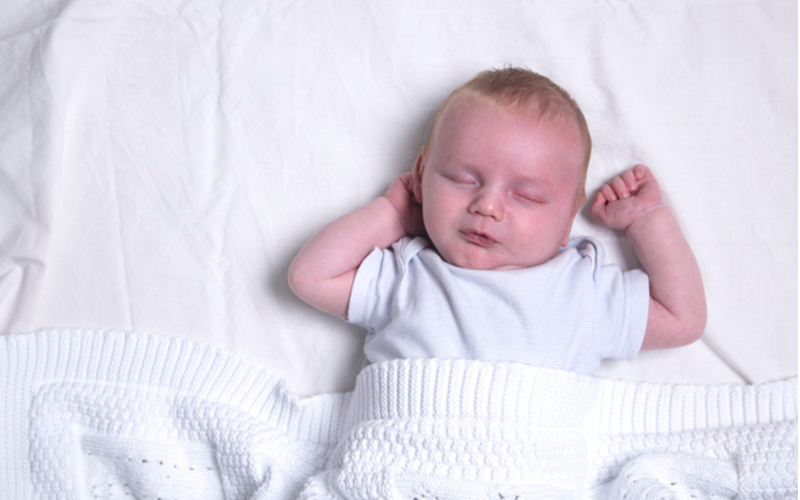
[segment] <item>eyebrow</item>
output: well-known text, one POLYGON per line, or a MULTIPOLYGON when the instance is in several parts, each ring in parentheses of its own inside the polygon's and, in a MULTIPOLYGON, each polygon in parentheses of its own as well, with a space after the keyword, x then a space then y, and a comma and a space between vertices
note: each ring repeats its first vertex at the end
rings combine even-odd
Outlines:
POLYGON ((527 186, 544 187, 548 187, 553 183, 548 180, 540 177, 536 177, 527 175, 522 176, 517 178, 511 183, 517 186, 527 186))

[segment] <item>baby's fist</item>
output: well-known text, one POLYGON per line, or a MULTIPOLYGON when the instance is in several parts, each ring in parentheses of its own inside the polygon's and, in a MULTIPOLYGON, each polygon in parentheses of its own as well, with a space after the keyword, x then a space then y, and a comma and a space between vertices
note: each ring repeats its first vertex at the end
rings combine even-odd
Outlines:
POLYGON ((608 228, 625 230, 635 221, 646 216, 656 209, 664 206, 659 186, 651 172, 646 166, 640 164, 614 177, 601 187, 595 199, 590 207, 590 213, 608 228))
POLYGON ((407 235, 419 235, 424 234, 424 226, 422 216, 421 206, 417 201, 414 195, 414 181, 411 173, 407 172, 398 176, 392 183, 384 196, 390 201, 397 211, 399 217, 407 235))

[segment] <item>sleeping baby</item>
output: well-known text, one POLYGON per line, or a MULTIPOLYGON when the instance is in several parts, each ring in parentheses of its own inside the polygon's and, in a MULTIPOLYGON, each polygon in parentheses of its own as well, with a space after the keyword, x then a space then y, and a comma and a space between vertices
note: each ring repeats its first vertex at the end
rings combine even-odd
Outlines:
POLYGON ((422 148, 413 169, 395 179, 385 195, 327 225, 308 241, 291 264, 288 283, 299 297, 319 309, 369 329, 364 351, 369 364, 390 359, 437 358, 510 361, 590 375, 605 358, 630 359, 642 349, 675 347, 692 343, 702 335, 706 320, 706 304, 699 266, 676 220, 663 201, 656 179, 648 168, 640 164, 616 176, 600 188, 590 207, 590 213, 607 227, 627 232, 643 268, 625 272, 604 262, 604 250, 594 238, 569 238, 574 218, 586 200, 584 187, 592 143, 584 115, 568 93, 545 77, 525 69, 509 68, 482 72, 453 92, 440 106, 426 144, 422 148))

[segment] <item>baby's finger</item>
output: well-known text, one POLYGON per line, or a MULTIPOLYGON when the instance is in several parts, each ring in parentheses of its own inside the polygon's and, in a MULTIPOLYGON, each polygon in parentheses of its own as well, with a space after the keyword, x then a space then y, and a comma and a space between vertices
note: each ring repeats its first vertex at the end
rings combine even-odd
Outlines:
POLYGON ((413 177, 410 172, 405 172, 407 173, 400 174, 398 177, 409 192, 413 192, 413 177))
POLYGON ((608 184, 609 184, 615 193, 618 198, 623 199, 630 197, 630 191, 626 183, 621 176, 616 176, 610 180, 608 184))
POLYGON ((605 201, 615 201, 619 198, 615 192, 609 184, 605 184, 599 188, 599 194, 603 196, 605 201))
POLYGON ((642 164, 636 164, 638 165, 634 166, 633 171, 637 180, 640 180, 644 178, 647 174, 650 171, 648 167, 642 164))
POLYGON ((606 197, 602 192, 602 187, 601 190, 596 196, 589 209, 591 215, 600 220, 603 210, 605 206, 608 201, 606 197))
POLYGON ((622 179, 625 183, 630 193, 631 192, 635 192, 638 186, 637 179, 633 170, 629 169, 621 173, 620 175, 622 179))

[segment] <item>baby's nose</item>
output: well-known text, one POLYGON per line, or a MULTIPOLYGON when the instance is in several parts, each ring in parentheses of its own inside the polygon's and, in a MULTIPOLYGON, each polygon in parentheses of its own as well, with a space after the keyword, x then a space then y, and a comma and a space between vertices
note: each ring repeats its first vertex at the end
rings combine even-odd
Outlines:
POLYGON ((494 219, 499 221, 503 219, 504 215, 504 207, 500 196, 489 188, 478 192, 470 205, 468 209, 471 214, 494 218, 494 219))

